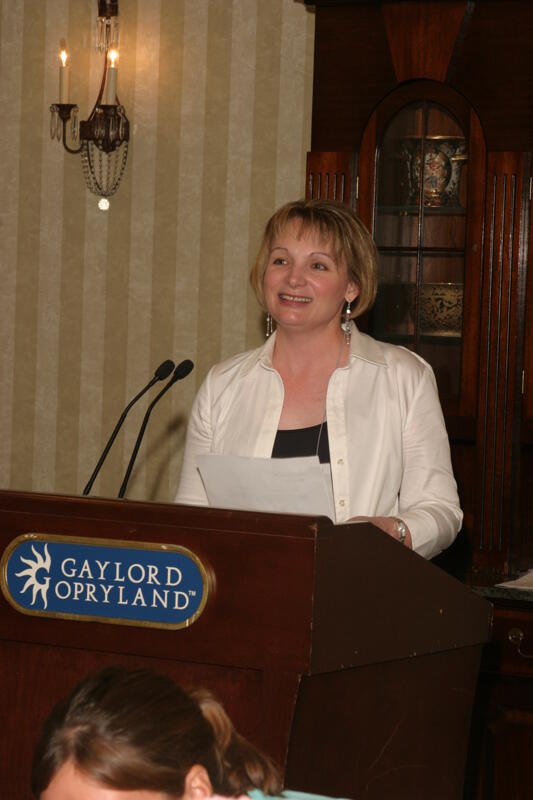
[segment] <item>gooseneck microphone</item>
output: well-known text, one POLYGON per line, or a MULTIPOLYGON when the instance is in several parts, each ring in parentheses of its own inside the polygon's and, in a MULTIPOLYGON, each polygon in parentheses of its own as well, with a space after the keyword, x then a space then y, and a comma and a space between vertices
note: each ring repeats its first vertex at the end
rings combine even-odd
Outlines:
POLYGON ((194 367, 192 360, 187 359, 178 364, 171 378, 150 404, 147 409, 133 450, 128 465, 122 484, 119 491, 118 497, 123 499, 133 466, 145 432, 152 409, 165 393, 170 389, 173 384, 189 375, 194 367))
POLYGON ((83 491, 83 496, 88 495, 99 472, 118 433, 128 413, 134 404, 156 383, 168 377, 174 368, 174 362, 171 360, 164 360, 156 370, 153 377, 145 387, 131 400, 122 413, 108 441, 92 474, 83 491))

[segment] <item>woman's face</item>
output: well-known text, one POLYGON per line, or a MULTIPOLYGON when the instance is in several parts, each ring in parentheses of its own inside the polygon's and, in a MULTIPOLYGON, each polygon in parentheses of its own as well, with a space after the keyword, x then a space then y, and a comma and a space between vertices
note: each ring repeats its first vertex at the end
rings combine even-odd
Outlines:
POLYGON ((47 788, 40 796, 40 800, 168 800, 167 796, 161 793, 147 790, 141 790, 125 791, 108 788, 101 784, 96 782, 76 769, 75 765, 69 760, 57 771, 47 788))
POLYGON ((263 283, 265 302, 268 311, 276 321, 279 329, 299 331, 330 330, 340 331, 339 320, 343 305, 346 300, 353 301, 360 292, 354 282, 348 280, 346 264, 337 262, 332 248, 328 241, 311 230, 302 232, 299 222, 295 221, 290 223, 272 243, 263 283))

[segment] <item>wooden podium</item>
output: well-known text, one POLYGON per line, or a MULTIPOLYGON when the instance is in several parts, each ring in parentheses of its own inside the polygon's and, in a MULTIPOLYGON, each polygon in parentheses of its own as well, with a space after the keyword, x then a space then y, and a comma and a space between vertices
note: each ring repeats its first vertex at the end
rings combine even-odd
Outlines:
POLYGON ((88 672, 111 663, 152 667, 172 675, 181 685, 209 687, 222 701, 239 731, 274 758, 284 773, 286 787, 360 800, 461 798, 470 720, 482 644, 488 639, 492 607, 465 587, 370 525, 334 526, 328 519, 236 512, 168 505, 0 491, 0 553, 15 538, 26 533, 183 545, 197 555, 213 574, 215 586, 200 617, 188 629, 168 630, 36 617, 19 612, 2 597, 0 601, 0 661, 2 696, 1 798, 27 800, 32 751, 43 719, 54 703, 88 672))

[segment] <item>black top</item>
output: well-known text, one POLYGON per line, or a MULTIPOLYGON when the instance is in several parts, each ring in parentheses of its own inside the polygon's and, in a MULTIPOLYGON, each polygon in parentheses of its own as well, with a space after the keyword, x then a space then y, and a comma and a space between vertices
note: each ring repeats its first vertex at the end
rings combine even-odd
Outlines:
POLYGON ((272 452, 272 458, 280 458, 303 457, 313 456, 317 454, 317 444, 319 444, 318 453, 320 463, 330 463, 329 440, 328 436, 327 421, 323 421, 322 430, 320 424, 311 427, 296 429, 278 430, 276 436, 272 452), (320 436, 320 442, 317 441, 320 436))

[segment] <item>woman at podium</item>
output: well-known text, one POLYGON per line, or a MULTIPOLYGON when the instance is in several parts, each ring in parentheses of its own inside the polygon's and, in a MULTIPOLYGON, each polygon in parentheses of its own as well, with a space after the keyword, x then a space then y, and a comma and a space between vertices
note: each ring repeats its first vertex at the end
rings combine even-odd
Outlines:
MULTIPOLYGON (((190 415, 177 503, 208 505, 208 495, 198 468, 202 455, 211 454, 268 459, 318 457, 331 494, 331 516, 336 523, 367 520, 404 545, 430 559, 452 543, 463 521, 451 465, 449 444, 432 369, 422 358, 405 348, 377 341, 357 329, 354 319, 372 307, 377 292, 377 252, 370 234, 348 206, 330 201, 294 201, 283 206, 269 219, 250 278, 258 300, 267 315, 267 338, 264 345, 213 366, 196 396, 190 415)), ((294 511, 289 492, 283 512, 294 511)))

